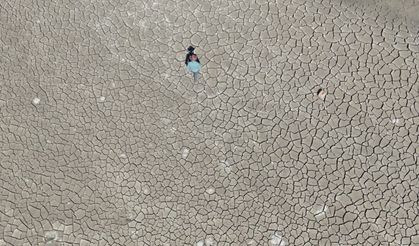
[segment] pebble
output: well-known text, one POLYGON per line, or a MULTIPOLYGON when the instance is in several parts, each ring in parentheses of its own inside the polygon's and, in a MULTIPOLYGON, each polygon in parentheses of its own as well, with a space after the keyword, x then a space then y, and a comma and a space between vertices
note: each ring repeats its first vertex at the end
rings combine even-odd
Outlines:
POLYGON ((394 119, 393 118, 392 123, 397 124, 398 124, 400 120, 398 119, 394 119))
POLYGON ((209 188, 205 191, 209 194, 210 194, 210 195, 215 193, 215 189, 213 188, 209 188))
POLYGON ((325 90, 321 89, 320 88, 317 92, 318 97, 322 100, 324 100, 326 96, 326 94, 327 94, 325 90))
POLYGON ((49 231, 45 233, 45 237, 46 241, 51 241, 56 239, 57 237, 57 232, 55 231, 49 231))
POLYGON ((32 100, 32 101, 34 105, 36 105, 40 103, 40 98, 37 98, 37 97, 32 100))
POLYGON ((182 156, 185 160, 186 159, 189 153, 189 149, 185 148, 184 148, 182 152, 182 156))

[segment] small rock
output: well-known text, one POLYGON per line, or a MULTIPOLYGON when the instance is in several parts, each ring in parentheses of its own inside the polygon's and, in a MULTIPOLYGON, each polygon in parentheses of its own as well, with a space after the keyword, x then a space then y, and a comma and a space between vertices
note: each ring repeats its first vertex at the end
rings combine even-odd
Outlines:
POLYGON ((182 158, 186 159, 189 153, 189 149, 188 148, 184 148, 182 152, 182 158))
POLYGON ((48 241, 52 241, 56 239, 57 237, 57 232, 55 231, 49 231, 45 233, 45 239, 48 243, 48 241))
POLYGON ((32 100, 32 101, 34 105, 36 105, 40 103, 40 98, 37 98, 37 97, 32 100))
POLYGON ((196 245, 197 246, 204 246, 204 242, 205 241, 201 240, 197 242, 196 245))
POLYGON ((321 89, 320 88, 317 92, 318 97, 322 100, 324 100, 326 96, 326 94, 327 94, 325 90, 321 89))
POLYGON ((392 119, 392 123, 397 124, 398 124, 400 120, 398 119, 392 119))
POLYGON ((210 195, 215 193, 215 189, 213 188, 209 188, 205 191, 209 194, 210 194, 210 195))
POLYGON ((145 195, 149 195, 150 194, 150 190, 147 188, 145 188, 144 187, 143 192, 145 195))
POLYGON ((103 96, 101 97, 100 98, 101 103, 102 102, 105 101, 105 97, 103 96))

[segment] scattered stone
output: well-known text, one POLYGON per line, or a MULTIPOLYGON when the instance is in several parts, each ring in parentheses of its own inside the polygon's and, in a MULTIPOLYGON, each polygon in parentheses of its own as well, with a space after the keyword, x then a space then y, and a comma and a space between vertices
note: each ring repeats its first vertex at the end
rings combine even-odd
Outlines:
POLYGON ((37 98, 37 97, 33 99, 32 102, 35 106, 36 105, 40 103, 40 98, 37 98))
POLYGON ((392 123, 394 124, 398 124, 400 121, 400 119, 392 119, 392 123))
POLYGON ((105 101, 105 97, 103 95, 101 98, 100 96, 100 101, 103 102, 105 101))
POLYGON ((206 191, 209 195, 210 193, 210 195, 215 193, 215 189, 211 187, 212 188, 208 188, 206 191))
POLYGON ((150 194, 150 190, 147 188, 145 188, 144 187, 143 192, 145 195, 149 195, 150 194))
POLYGON ((57 232, 55 231, 49 231, 45 233, 45 241, 47 242, 55 240, 57 237, 57 232))
POLYGON ((186 159, 190 151, 188 148, 184 148, 182 152, 182 158, 186 159))
POLYGON ((327 94, 325 90, 321 89, 320 88, 317 92, 318 97, 322 100, 324 100, 326 96, 326 94, 327 94))
POLYGON ((205 241, 201 240, 197 242, 196 245, 197 246, 204 246, 204 242, 205 241))

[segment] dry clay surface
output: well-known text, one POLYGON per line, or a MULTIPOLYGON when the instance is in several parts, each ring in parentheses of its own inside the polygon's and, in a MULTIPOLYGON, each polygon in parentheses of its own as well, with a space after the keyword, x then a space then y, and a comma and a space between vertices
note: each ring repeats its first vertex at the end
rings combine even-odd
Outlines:
POLYGON ((418 9, 414 0, 410 8, 393 9, 388 0, 377 6, 351 1, 312 0, 273 1, 111 0, 1 0, 0 8, 0 245, 282 245, 419 245, 418 178, 418 97, 419 43, 417 19, 403 11, 418 9), (201 79, 195 83, 184 68, 185 49, 191 44, 195 46, 203 66, 201 79), (327 94, 322 101, 315 93, 322 87, 327 94))

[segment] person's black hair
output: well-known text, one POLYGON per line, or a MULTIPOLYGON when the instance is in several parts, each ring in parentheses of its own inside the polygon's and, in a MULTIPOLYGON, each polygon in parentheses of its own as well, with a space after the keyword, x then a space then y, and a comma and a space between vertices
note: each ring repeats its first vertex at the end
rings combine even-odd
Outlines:
POLYGON ((194 47, 190 46, 189 46, 187 50, 188 50, 188 53, 193 54, 193 53, 195 49, 194 47))
POLYGON ((188 53, 186 56, 185 61, 185 65, 189 65, 187 64, 192 60, 190 58, 192 54, 193 53, 188 53))
POLYGON ((199 64, 200 62, 198 57, 194 52, 195 48, 191 46, 189 46, 187 50, 188 50, 188 54, 186 56, 185 61, 185 65, 189 65, 188 64, 191 60, 191 56, 194 55, 197 57, 197 60, 196 60, 199 64))

